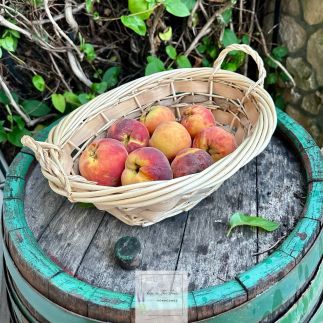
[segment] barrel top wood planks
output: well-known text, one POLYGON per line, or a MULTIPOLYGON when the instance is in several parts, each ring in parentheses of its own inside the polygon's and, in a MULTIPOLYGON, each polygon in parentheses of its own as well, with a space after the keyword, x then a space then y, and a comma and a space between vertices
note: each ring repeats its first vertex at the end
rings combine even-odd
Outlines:
MULTIPOLYGON (((294 318, 310 315, 317 305, 322 289, 322 269, 318 269, 322 261, 323 243, 322 225, 323 219, 323 169, 322 156, 319 149, 306 131, 278 109, 278 131, 265 151, 223 184, 221 188, 191 210, 148 227, 132 227, 99 210, 70 203, 63 197, 52 192, 34 160, 32 152, 25 148, 14 160, 9 170, 4 195, 4 207, 2 220, 6 270, 5 275, 12 309, 17 320, 27 319, 31 321, 92 322, 102 321, 129 322, 134 320, 134 271, 124 270, 118 264, 115 258, 115 243, 121 238, 127 236, 136 237, 141 245, 141 260, 138 270, 178 270, 187 271, 189 276, 189 287, 188 312, 190 322, 215 317, 218 322, 239 321, 257 322, 263 319, 273 320, 279 317, 294 318), (237 228, 227 237, 227 223, 230 215, 237 211, 258 215, 281 222, 280 228, 272 233, 250 228, 237 228), (306 310, 302 313, 297 312, 297 302, 306 303, 306 310), (281 241, 275 248, 270 249, 277 241, 281 241)), ((48 129, 38 139, 45 139, 48 129)))

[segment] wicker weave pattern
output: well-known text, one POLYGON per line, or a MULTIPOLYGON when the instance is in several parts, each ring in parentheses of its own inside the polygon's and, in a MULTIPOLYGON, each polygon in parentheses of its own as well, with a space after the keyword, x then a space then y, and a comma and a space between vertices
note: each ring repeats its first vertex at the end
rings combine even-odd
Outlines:
POLYGON ((52 129, 46 143, 38 142, 27 136, 22 137, 22 143, 33 150, 41 166, 42 172, 49 182, 50 187, 59 194, 66 196, 72 202, 81 202, 94 203, 97 208, 107 211, 129 225, 149 225, 188 210, 219 188, 221 184, 262 151, 268 144, 276 126, 277 119, 274 104, 270 96, 262 87, 266 75, 261 57, 247 45, 231 45, 221 52, 213 68, 194 68, 166 71, 132 81, 99 96, 71 113, 52 129), (155 104, 170 106, 179 120, 183 108, 193 103, 202 103, 212 110, 218 123, 234 134, 239 146, 234 152, 214 164, 200 173, 166 181, 147 182, 117 187, 98 186, 79 175, 78 166, 79 156, 88 144, 96 138, 104 136, 106 129, 119 118, 139 118, 141 114, 155 104), (227 53, 232 50, 242 50, 253 57, 259 69, 259 80, 255 82, 239 74, 221 70, 220 66, 227 53))

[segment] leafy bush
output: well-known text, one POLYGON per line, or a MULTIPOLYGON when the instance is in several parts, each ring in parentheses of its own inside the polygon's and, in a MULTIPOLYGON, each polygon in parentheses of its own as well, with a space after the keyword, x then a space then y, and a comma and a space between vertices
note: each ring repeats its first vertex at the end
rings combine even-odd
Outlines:
MULTIPOLYGON (((2 147, 14 156, 15 152, 11 146, 21 147, 20 139, 22 135, 35 133, 56 119, 85 103, 107 90, 141 76, 175 68, 210 67, 222 49, 231 44, 240 43, 256 45, 258 41, 257 31, 249 29, 251 19, 255 19, 249 3, 237 6, 235 0, 222 0, 203 2, 192 0, 128 0, 128 7, 125 1, 80 0, 76 3, 69 1, 38 0, 22 1, 7 0, 0 5, 3 17, 0 23, 0 57, 2 62, 0 76, 0 103, 1 107, 0 140, 2 147), (243 21, 239 11, 243 9, 243 21)), ((286 54, 286 48, 276 47, 270 55, 275 59, 265 59, 270 72, 266 84, 275 90, 279 101, 280 89, 286 81, 286 76, 275 64, 275 60, 282 62, 286 54)), ((243 52, 233 51, 225 60, 222 67, 227 70, 247 73, 246 57, 243 52)))

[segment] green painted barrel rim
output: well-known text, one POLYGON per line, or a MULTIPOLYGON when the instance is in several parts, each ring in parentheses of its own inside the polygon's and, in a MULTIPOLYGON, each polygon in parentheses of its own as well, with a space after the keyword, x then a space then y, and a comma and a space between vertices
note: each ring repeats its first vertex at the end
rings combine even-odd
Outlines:
MULTIPOLYGON (((319 234, 323 216, 323 200, 319 193, 323 191, 323 163, 320 151, 315 142, 306 130, 283 112, 277 109, 279 131, 289 140, 297 151, 302 161, 307 177, 308 192, 306 204, 300 219, 292 232, 286 239, 280 247, 264 260, 232 280, 222 284, 189 292, 189 309, 198 311, 203 307, 213 307, 220 303, 236 300, 235 306, 249 302, 259 293, 269 288, 287 275, 300 261, 313 244, 319 234), (272 274, 273 280, 261 290, 263 284, 267 277, 268 272, 272 274)), ((32 259, 24 259, 27 266, 36 270, 38 276, 48 281, 62 292, 73 293, 73 296, 87 302, 93 306, 103 307, 118 311, 129 312, 134 309, 134 296, 129 294, 121 293, 95 287, 80 280, 62 271, 40 248, 26 222, 24 211, 24 197, 25 181, 28 171, 34 160, 33 154, 28 148, 23 148, 10 166, 4 191, 3 217, 4 239, 11 248, 15 248, 23 254, 37 255, 42 258, 42 265, 35 268, 35 264, 32 259), (25 238, 22 243, 18 239, 22 234, 25 238)), ((37 134, 36 139, 41 141, 46 139, 50 130, 55 124, 53 124, 37 134)))

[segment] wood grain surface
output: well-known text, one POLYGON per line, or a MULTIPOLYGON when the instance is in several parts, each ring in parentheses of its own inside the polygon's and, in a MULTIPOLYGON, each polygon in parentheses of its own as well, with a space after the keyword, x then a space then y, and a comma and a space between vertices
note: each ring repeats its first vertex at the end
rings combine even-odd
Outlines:
POLYGON ((134 271, 127 271, 118 266, 114 258, 114 246, 116 241, 123 236, 136 236, 140 241, 143 249, 141 270, 184 270, 188 272, 190 290, 211 286, 231 279, 252 266, 268 254, 255 255, 269 248, 291 231, 300 215, 303 207, 304 179, 300 172, 301 166, 293 151, 278 137, 274 136, 271 142, 265 151, 223 184, 220 189, 204 200, 192 210, 148 227, 130 227, 110 215, 94 209, 81 208, 77 205, 73 205, 62 197, 52 192, 41 174, 37 165, 27 179, 25 199, 25 211, 28 224, 45 252, 66 271, 80 279, 93 285, 116 291, 130 293, 134 291, 134 271), (229 237, 226 236, 228 220, 231 214, 238 211, 261 216, 281 222, 280 228, 275 233, 268 233, 248 227, 234 229, 229 237))

